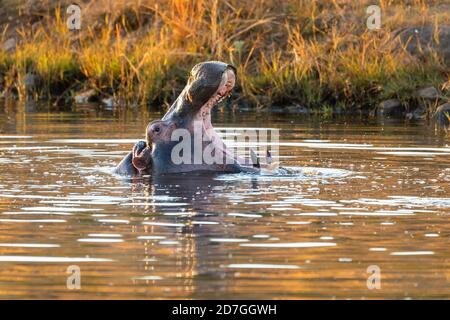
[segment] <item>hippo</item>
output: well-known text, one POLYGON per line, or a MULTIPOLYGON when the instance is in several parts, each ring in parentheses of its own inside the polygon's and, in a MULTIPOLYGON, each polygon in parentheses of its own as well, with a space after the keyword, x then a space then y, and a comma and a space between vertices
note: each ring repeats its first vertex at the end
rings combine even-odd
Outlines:
MULTIPOLYGON (((236 173, 243 172, 256 173, 260 171, 261 165, 255 153, 251 150, 251 162, 232 154, 215 130, 211 122, 211 109, 230 96, 236 82, 236 69, 232 66, 223 62, 215 61, 207 61, 195 65, 191 71, 187 84, 162 119, 151 122, 146 129, 146 141, 140 141, 135 144, 131 152, 127 154, 115 169, 115 173, 121 175, 144 175, 165 174, 209 171, 207 172, 236 173)), ((270 153, 267 161, 271 162, 270 153)))

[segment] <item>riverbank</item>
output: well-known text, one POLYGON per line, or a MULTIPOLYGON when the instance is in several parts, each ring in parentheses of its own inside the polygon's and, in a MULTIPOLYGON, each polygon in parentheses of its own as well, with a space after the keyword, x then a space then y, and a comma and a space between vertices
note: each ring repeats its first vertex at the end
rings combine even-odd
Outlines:
POLYGON ((97 100, 112 106, 144 104, 166 106, 177 96, 185 84, 190 68, 198 62, 211 59, 227 61, 237 67, 239 81, 231 103, 239 108, 276 109, 294 113, 310 112, 341 113, 363 112, 367 114, 377 113, 410 117, 431 117, 438 106, 448 101, 450 96, 450 26, 450 4, 445 1, 400 1, 395 5, 388 1, 380 1, 381 29, 370 30, 367 25, 369 1, 283 1, 191 1, 173 0, 167 1, 123 1, 87 1, 81 5, 81 30, 68 30, 66 9, 70 1, 33 1, 19 2, 5 1, 2 8, 7 14, 1 19, 0 82, 2 96, 20 99, 52 99, 56 104, 81 103, 97 100))

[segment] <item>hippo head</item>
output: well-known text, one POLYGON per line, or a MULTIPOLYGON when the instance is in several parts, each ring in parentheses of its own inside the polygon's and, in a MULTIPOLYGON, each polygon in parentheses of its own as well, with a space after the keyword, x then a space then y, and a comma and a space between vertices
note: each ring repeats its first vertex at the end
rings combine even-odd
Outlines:
POLYGON ((232 155, 214 129, 211 123, 211 109, 229 96, 236 82, 236 68, 222 62, 208 61, 196 65, 191 71, 187 85, 162 119, 150 123, 146 130, 146 143, 137 144, 133 151, 133 165, 140 172, 175 173, 175 172, 206 171, 239 172, 240 160, 232 155), (202 158, 206 152, 214 161, 202 158))

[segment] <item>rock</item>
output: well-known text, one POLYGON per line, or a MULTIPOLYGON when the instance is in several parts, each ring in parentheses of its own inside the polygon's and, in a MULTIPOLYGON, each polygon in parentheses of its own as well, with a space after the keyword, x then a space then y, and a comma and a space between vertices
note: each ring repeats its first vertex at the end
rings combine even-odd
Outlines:
POLYGON ((427 109, 425 107, 421 106, 418 106, 413 112, 413 119, 419 120, 417 119, 423 119, 425 118, 427 113, 427 109))
POLYGON ((450 103, 445 103, 437 108, 435 114, 433 115, 433 119, 435 123, 439 126, 449 126, 450 124, 450 103))
POLYGON ((418 90, 416 94, 417 96, 417 97, 425 99, 434 100, 439 99, 440 95, 438 90, 434 87, 429 87, 425 88, 418 90))
POLYGON ((36 112, 37 110, 37 105, 35 100, 33 100, 27 99, 27 101, 25 101, 24 105, 26 112, 31 113, 36 112))
POLYGON ((390 99, 382 102, 378 105, 377 112, 378 116, 387 117, 403 117, 405 113, 405 108, 398 99, 390 99))
POLYGON ((32 93, 33 92, 37 89, 38 83, 38 77, 36 74, 29 72, 25 75, 24 83, 28 93, 32 93))
POLYGON ((255 108, 251 106, 245 105, 234 105, 233 108, 235 110, 247 112, 251 111, 255 111, 255 108))
POLYGON ((231 109, 235 111, 248 111, 255 110, 255 108, 251 101, 246 97, 243 97, 243 98, 239 100, 239 102, 232 101, 232 99, 230 99, 231 105, 231 109))
POLYGON ((261 108, 257 111, 263 112, 274 113, 284 113, 286 112, 285 107, 284 107, 277 105, 270 105, 270 106, 261 108))
POLYGON ((291 105, 293 106, 288 106, 283 109, 288 113, 302 114, 306 114, 309 113, 309 110, 306 108, 300 105, 291 105))
POLYGON ((259 103, 260 104, 263 106, 266 106, 271 105, 271 100, 269 96, 265 95, 256 95, 255 97, 259 103))
POLYGON ((97 92, 93 89, 89 89, 89 90, 78 93, 74 96, 74 100, 76 104, 84 104, 92 102, 97 102, 99 98, 97 92))
POLYGON ((102 99, 101 100, 101 101, 105 106, 108 109, 112 109, 119 104, 113 99, 115 98, 111 97, 107 97, 102 99))
POLYGON ((418 57, 429 57, 432 52, 435 51, 442 57, 445 63, 450 64, 450 25, 442 25, 437 28, 433 25, 426 25, 428 26, 416 27, 408 27, 397 30, 393 33, 393 37, 399 40, 400 44, 412 55, 418 57))
POLYGON ((3 43, 2 47, 3 51, 8 53, 11 52, 15 51, 16 47, 16 40, 14 38, 10 38, 3 43))
POLYGON ((425 118, 426 116, 426 108, 422 106, 419 106, 413 111, 406 114, 406 118, 409 120, 420 120, 425 118))

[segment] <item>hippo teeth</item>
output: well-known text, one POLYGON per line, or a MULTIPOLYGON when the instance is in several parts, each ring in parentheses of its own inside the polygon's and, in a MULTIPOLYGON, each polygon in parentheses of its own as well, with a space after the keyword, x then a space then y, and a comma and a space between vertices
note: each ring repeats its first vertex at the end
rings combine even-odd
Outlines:
POLYGON ((231 91, 230 93, 222 95, 220 94, 218 94, 217 98, 217 102, 215 103, 220 103, 231 96, 231 91))

